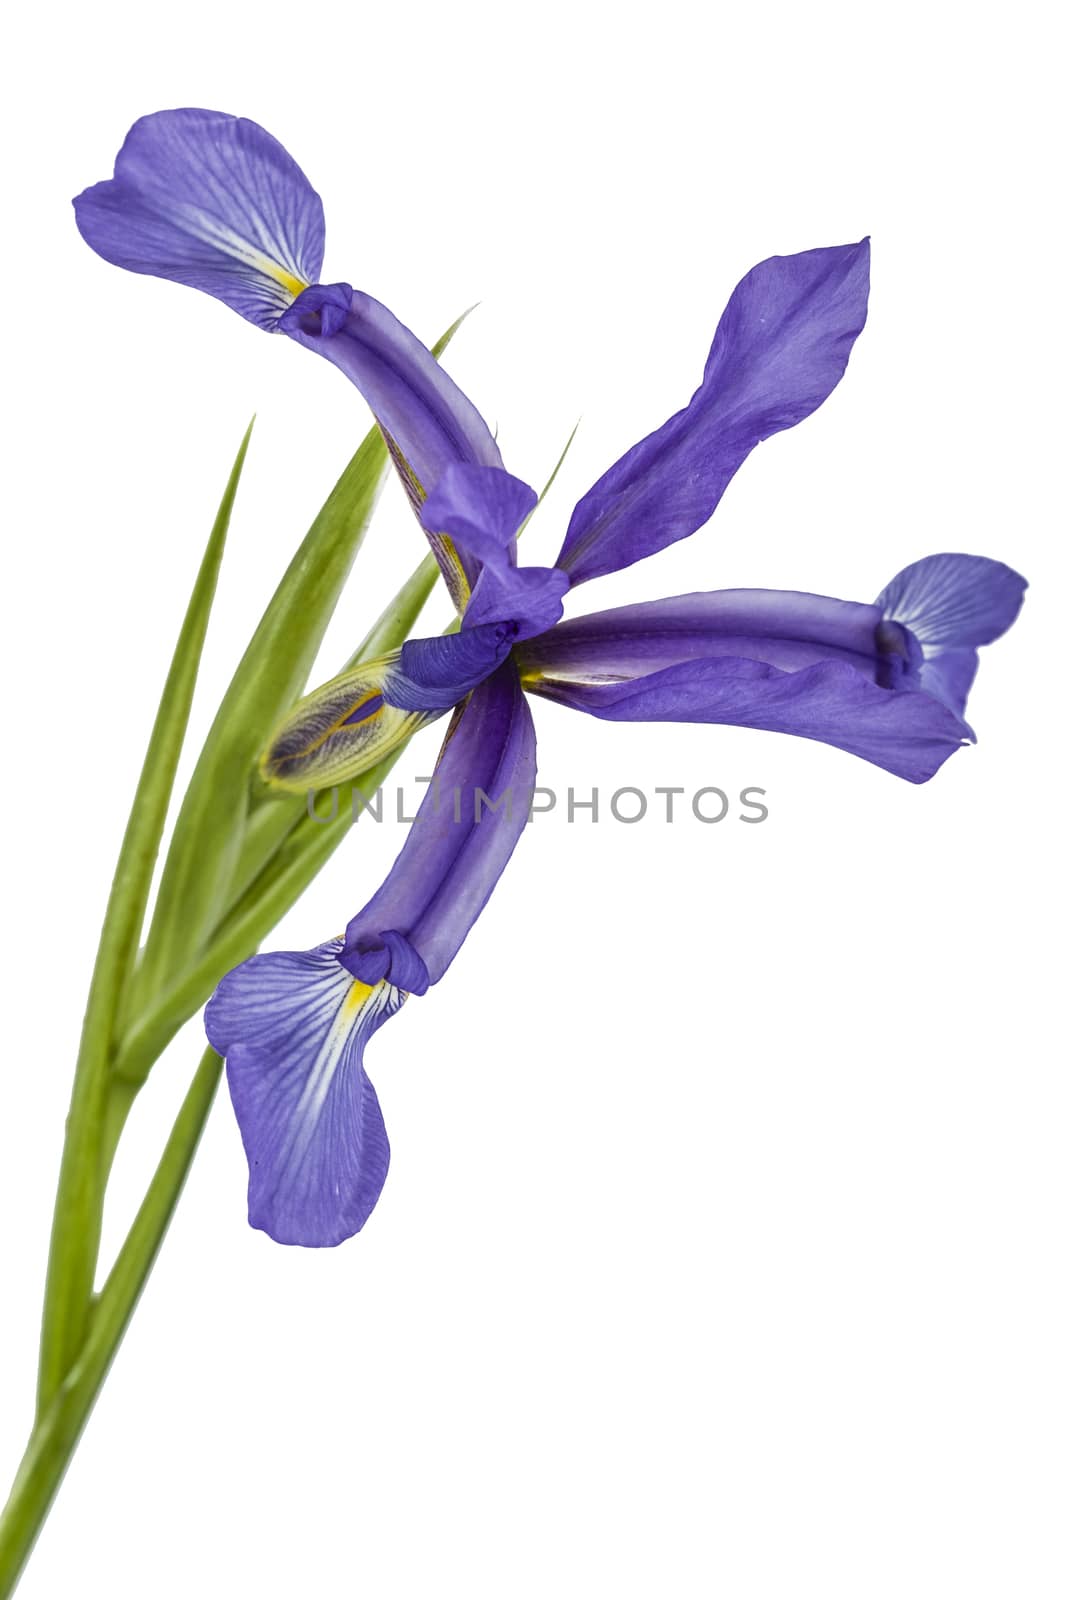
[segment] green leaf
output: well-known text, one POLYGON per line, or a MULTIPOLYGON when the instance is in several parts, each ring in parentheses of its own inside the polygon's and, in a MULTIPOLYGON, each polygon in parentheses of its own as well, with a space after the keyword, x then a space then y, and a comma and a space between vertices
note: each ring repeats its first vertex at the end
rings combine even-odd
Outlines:
POLYGON ((209 732, 179 813, 161 882, 155 912, 136 987, 136 1006, 143 1007, 179 972, 197 959, 226 901, 247 818, 251 777, 263 740, 285 709, 299 696, 367 528, 387 461, 385 446, 376 431, 365 438, 313 524, 274 595, 234 675, 209 732))
POLYGON ((121 848, 102 929, 82 1035, 59 1180, 45 1293, 38 1392, 39 1407, 48 1406, 83 1338, 97 1258, 106 1169, 102 1140, 108 1085, 109 1055, 120 1007, 131 973, 188 718, 232 509, 252 429, 251 423, 242 441, 202 559, 161 698, 121 848))
POLYGON ((84 1345, 64 1381, 38 1417, 0 1522, 0 1596, 10 1596, 29 1555, 160 1248, 197 1147, 219 1081, 221 1061, 210 1049, 203 1057, 174 1124, 153 1179, 93 1311, 84 1345))

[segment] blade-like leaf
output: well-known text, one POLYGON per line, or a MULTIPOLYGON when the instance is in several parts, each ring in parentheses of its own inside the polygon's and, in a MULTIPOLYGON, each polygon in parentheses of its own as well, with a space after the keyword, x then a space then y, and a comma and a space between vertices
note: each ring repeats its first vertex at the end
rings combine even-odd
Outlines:
POLYGON ((222 1064, 210 1049, 204 1056, 188 1090, 144 1200, 96 1304, 88 1335, 72 1371, 38 1418, 6 1506, 0 1516, 0 1596, 11 1595, 59 1485, 158 1252, 190 1166, 219 1081, 222 1064))
POLYGON ((39 1407, 48 1406, 83 1338, 96 1264, 106 1167, 102 1152, 102 1133, 108 1084, 108 1060, 122 998, 130 977, 190 709, 232 509, 252 429, 251 423, 242 441, 202 559, 161 698, 120 852, 101 934, 79 1052, 58 1187, 44 1303, 38 1394, 39 1407))

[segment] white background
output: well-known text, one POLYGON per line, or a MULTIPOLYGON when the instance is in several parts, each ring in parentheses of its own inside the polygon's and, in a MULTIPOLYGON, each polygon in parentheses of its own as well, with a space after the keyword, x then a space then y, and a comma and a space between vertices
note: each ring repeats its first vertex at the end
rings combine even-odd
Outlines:
MULTIPOLYGON (((284 1250, 245 1226, 243 1153, 223 1096, 163 1253, 26 1578, 25 1598, 345 1595, 381 1600, 720 1596, 728 1600, 1064 1595, 1064 1110, 1055 939, 1062 633, 1062 242, 1054 238, 1054 59, 1042 6, 502 6, 130 7, 25 11, 7 39, 5 421, 4 1057, 0 1166, 3 1285, 0 1471, 11 1475, 28 1425, 38 1308, 62 1124, 95 935, 140 753, 201 546, 242 429, 259 412, 193 724, 198 736, 286 560, 368 421, 339 374, 195 293, 110 269, 79 242, 68 198, 104 176, 131 120, 160 106, 203 105, 253 116, 284 140, 325 198, 328 274, 376 293, 427 340, 480 299, 447 364, 498 429, 510 469, 541 483, 579 414, 579 439, 526 547, 526 560, 552 560, 573 501, 619 453, 689 398, 732 284, 763 256, 873 235, 872 313, 844 382, 815 418, 757 450, 699 536, 578 596, 575 610, 712 586, 778 585, 868 600, 902 565, 936 549, 969 549, 1014 563, 1034 585, 1018 627, 985 655, 970 706, 981 740, 920 789, 826 747, 735 729, 608 726, 538 703, 541 782, 609 795, 620 784, 767 789, 766 825, 535 823, 446 982, 393 1021, 368 1052, 395 1152, 383 1199, 363 1234, 335 1252, 284 1250)), ((398 827, 360 830, 269 942, 299 948, 332 935, 369 895, 402 839, 398 827)), ((400 495, 390 493, 323 651, 321 675, 333 671, 421 550, 400 495)), ((195 1023, 159 1065, 119 1161, 107 1251, 139 1195, 200 1047, 195 1023)), ((399 772, 426 773, 437 742, 430 732, 399 772)))

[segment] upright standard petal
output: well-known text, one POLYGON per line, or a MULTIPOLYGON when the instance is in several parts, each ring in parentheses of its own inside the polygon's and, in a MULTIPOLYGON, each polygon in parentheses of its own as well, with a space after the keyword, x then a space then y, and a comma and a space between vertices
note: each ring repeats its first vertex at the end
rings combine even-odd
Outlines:
POLYGON ((456 715, 445 741, 432 782, 395 864, 380 890, 348 925, 341 961, 355 977, 369 984, 385 979, 411 992, 423 992, 444 974, 487 901, 527 821, 535 780, 535 741, 532 721, 513 662, 507 661, 471 695, 456 715))
POLYGON ((341 939, 306 952, 280 952, 254 956, 225 977, 206 1009, 205 1024, 212 1047, 226 1060, 228 1082, 249 1165, 249 1222, 283 1244, 332 1247, 361 1229, 379 1197, 389 1165, 389 1144, 375 1092, 361 1065, 366 1041, 401 1005, 406 995, 386 983, 368 985, 353 979, 340 963, 341 939))
POLYGON ((993 642, 1011 626, 1019 613, 1027 583, 1017 572, 1002 563, 986 558, 954 553, 943 553, 922 559, 902 570, 886 587, 876 601, 888 620, 905 626, 918 641, 922 652, 921 681, 923 689, 939 698, 961 716, 978 667, 977 647, 993 642))
POLYGON ((114 177, 85 190, 74 202, 77 224, 87 243, 106 260, 128 270, 173 280, 211 294, 260 327, 272 329, 286 308, 320 274, 324 247, 324 221, 321 201, 301 170, 276 139, 252 121, 208 110, 181 109, 155 113, 136 121, 116 159, 114 177))
POLYGON ((869 244, 864 242, 769 259, 754 267, 737 286, 718 325, 701 384, 687 407, 626 453, 580 501, 574 511, 558 562, 576 583, 623 568, 694 532, 710 517, 735 471, 760 441, 805 419, 826 399, 844 373, 854 341, 865 324, 869 283, 869 244))
MULTIPOLYGON (((423 504, 453 463, 501 468, 501 454, 486 423, 469 399, 440 366, 428 348, 381 303, 345 284, 313 286, 295 302, 278 324, 282 332, 333 362, 360 391, 382 430, 412 506, 422 521, 423 504)), ((426 531, 457 609, 463 611, 473 583, 450 541, 433 528, 426 531)))
POLYGON ((876 602, 887 618, 904 623, 924 647, 931 646, 942 649, 979 646, 993 642, 1003 634, 1017 618, 1028 582, 1010 567, 992 559, 956 553, 941 553, 918 560, 898 573, 882 591, 876 602))

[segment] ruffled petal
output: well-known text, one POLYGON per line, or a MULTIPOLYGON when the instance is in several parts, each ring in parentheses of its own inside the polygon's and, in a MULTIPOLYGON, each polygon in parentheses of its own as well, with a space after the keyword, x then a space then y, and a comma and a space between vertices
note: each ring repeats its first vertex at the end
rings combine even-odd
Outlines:
POLYGON ((389 1165, 389 1144, 375 1092, 361 1065, 366 1041, 401 1005, 406 995, 386 983, 365 984, 355 980, 338 962, 343 941, 335 940, 307 952, 279 952, 252 957, 224 978, 206 1010, 205 1025, 212 1047, 226 1059, 228 1081, 249 1164, 249 1222, 283 1244, 334 1246, 361 1229, 379 1197, 389 1165))
POLYGON ((834 745, 913 782, 925 782, 971 734, 968 727, 934 696, 915 689, 886 690, 844 660, 831 659, 795 670, 783 670, 765 661, 723 656, 693 660, 626 681, 610 683, 581 681, 544 674, 525 682, 532 692, 606 720, 719 723, 793 734, 834 745))
POLYGON ((514 624, 514 636, 519 639, 530 637, 553 626, 563 615, 563 599, 570 587, 569 576, 558 568, 510 565, 500 568, 483 567, 464 615, 464 627, 474 627, 486 623, 504 621, 514 624))
POLYGON ((123 268, 176 281, 211 294, 260 327, 272 329, 286 308, 320 273, 325 245, 322 203, 301 170, 276 139, 251 120, 194 108, 154 113, 135 122, 116 160, 114 177, 85 190, 74 202, 77 224, 87 243, 103 258, 123 268))
MULTIPOLYGON (((306 291, 281 320, 278 327, 295 341, 331 360, 360 391, 382 430, 408 497, 421 521, 426 496, 433 492, 448 468, 455 463, 501 469, 501 454, 484 419, 429 351, 383 304, 345 284, 317 285, 306 291)), ((429 529, 427 534, 458 611, 465 608, 473 581, 448 537, 429 529)))
POLYGON ((1019 613, 1027 583, 1015 570, 995 560, 963 554, 941 553, 923 559, 905 568, 884 588, 876 603, 888 618, 901 622, 917 637, 925 652, 930 646, 942 649, 972 648, 994 641, 1010 627, 1019 613))
POLYGON ((827 398, 844 373, 853 344, 865 323, 869 282, 869 244, 864 242, 769 259, 754 267, 737 286, 719 323, 701 385, 686 408, 626 453, 581 500, 574 511, 558 562, 577 583, 627 566, 694 532, 710 517, 734 473, 758 442, 805 419, 827 398))
POLYGON ((427 985, 436 983, 447 969, 487 901, 527 822, 535 782, 536 750, 532 719, 513 663, 509 660, 475 690, 452 721, 429 789, 394 866, 382 887, 348 926, 341 959, 354 976, 370 981, 384 976, 393 980, 399 953, 407 971, 409 950, 424 964, 427 985))

